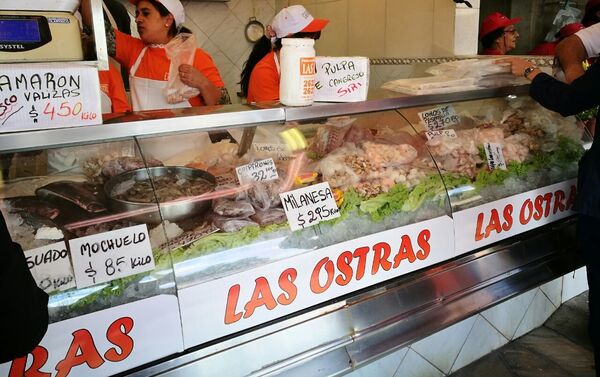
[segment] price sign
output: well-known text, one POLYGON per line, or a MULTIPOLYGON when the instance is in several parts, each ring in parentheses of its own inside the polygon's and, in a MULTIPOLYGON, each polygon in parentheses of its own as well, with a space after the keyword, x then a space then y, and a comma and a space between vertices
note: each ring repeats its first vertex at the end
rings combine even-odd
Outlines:
POLYGON ((364 57, 338 57, 320 56, 316 58, 317 71, 316 76, 314 101, 343 102, 365 101, 367 97, 369 84, 369 73, 370 63, 368 58, 364 57))
POLYGON ((502 148, 502 144, 492 143, 484 143, 484 149, 487 157, 488 165, 491 170, 499 169, 503 170, 507 170, 507 166, 503 155, 502 148))
POLYGON ((26 251, 24 252, 27 264, 38 286, 46 292, 49 293, 56 291, 66 290, 75 286, 75 279, 69 257, 65 242, 61 241, 53 244, 26 251))
POLYGON ((155 266, 146 223, 139 225, 75 239, 69 241, 72 257, 77 287, 81 288, 153 270, 155 266))
POLYGON ((279 178, 275 164, 272 158, 256 161, 236 168, 236 173, 240 184, 252 182, 272 181, 279 178))
POLYGON ((96 68, 75 63, 41 63, 39 64, 3 64, 0 80, 0 132, 20 130, 52 128, 68 126, 80 126, 102 123, 100 100, 99 80, 96 68))
POLYGON ((427 130, 431 131, 444 129, 450 126, 458 124, 460 121, 460 117, 456 113, 454 107, 451 105, 444 106, 418 113, 419 117, 421 121, 425 126, 427 130))
POLYGON ((431 140, 438 137, 444 137, 453 139, 457 138, 457 135, 454 129, 446 129, 444 130, 426 131, 425 134, 428 140, 431 140))
POLYGON ((259 143, 253 143, 253 148, 256 153, 261 156, 272 156, 278 161, 289 161, 295 158, 291 152, 286 144, 259 143))
POLYGON ((325 182, 318 184, 279 194, 291 229, 294 231, 315 225, 322 221, 330 220, 340 216, 339 210, 336 203, 331 189, 329 183, 325 182))

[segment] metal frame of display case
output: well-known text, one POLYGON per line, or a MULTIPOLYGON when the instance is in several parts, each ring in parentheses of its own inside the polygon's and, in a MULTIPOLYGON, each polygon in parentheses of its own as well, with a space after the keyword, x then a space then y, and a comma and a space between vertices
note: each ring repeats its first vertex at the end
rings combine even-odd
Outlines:
MULTIPOLYGON (((234 364, 239 375, 266 376, 284 374, 288 376, 327 376, 343 374, 414 341, 440 330, 487 308, 574 270, 583 264, 574 251, 574 218, 569 218, 523 234, 445 262, 304 310, 300 312, 187 350, 183 353, 130 370, 122 375, 145 376, 151 375, 170 376, 224 375, 234 364)), ((103 125, 0 134, 0 151, 4 152, 108 141, 193 131, 213 131, 289 121, 312 120, 317 118, 391 110, 427 105, 527 94, 528 85, 448 94, 410 97, 376 98, 357 103, 319 104, 303 108, 272 107, 259 109, 241 105, 135 113, 114 119, 103 125)))
POLYGON ((244 105, 231 105, 167 110, 169 111, 147 111, 110 119, 108 124, 7 133, 0 134, 0 151, 8 152, 46 147, 56 147, 75 144, 114 141, 137 136, 153 136, 180 132, 205 130, 209 131, 230 128, 237 128, 255 124, 305 120, 342 115, 346 115, 407 108, 426 105, 491 98, 512 95, 528 94, 529 85, 476 90, 446 94, 415 96, 397 96, 390 98, 374 98, 363 102, 347 103, 317 103, 308 107, 274 107, 265 109, 244 105))
POLYGON ((575 253, 575 220, 571 218, 534 230, 472 253, 364 290, 305 311, 289 318, 223 339, 167 360, 138 368, 122 375, 179 377, 205 375, 226 375, 231 365, 236 365, 236 375, 259 376, 332 376, 341 375, 504 301, 579 268, 583 263, 575 253))

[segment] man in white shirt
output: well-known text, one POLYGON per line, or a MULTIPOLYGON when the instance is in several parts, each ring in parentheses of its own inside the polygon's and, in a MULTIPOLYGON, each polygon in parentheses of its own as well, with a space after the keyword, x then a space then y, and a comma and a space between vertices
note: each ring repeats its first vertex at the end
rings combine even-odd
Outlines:
POLYGON ((584 74, 582 62, 588 58, 597 57, 600 53, 600 23, 598 23, 576 33, 576 34, 565 39, 557 46, 556 55, 565 74, 566 82, 570 84, 574 80, 584 74))

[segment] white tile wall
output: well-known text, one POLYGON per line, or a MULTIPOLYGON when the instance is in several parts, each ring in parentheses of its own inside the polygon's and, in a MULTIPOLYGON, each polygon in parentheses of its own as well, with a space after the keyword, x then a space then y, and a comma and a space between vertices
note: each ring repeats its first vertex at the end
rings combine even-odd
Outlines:
POLYGON ((386 356, 381 359, 360 368, 346 375, 349 377, 371 377, 375 376, 380 377, 393 377, 400 364, 404 359, 408 351, 408 347, 406 347, 394 352, 391 354, 386 356))
POLYGON ((493 307, 482 312, 481 315, 487 320, 499 331, 508 339, 512 339, 527 310, 533 301, 538 289, 534 289, 513 298, 499 305, 493 307))
MULTIPOLYGON (((448 375, 484 356, 490 352, 540 326, 551 316, 561 303, 583 292, 588 288, 584 269, 579 269, 574 274, 570 273, 504 302, 414 343, 402 351, 407 353, 393 377, 418 376, 439 376, 448 375)), ((391 364, 388 358, 386 372, 375 373, 382 370, 377 365, 379 361, 369 364, 368 369, 361 373, 362 368, 352 372, 351 377, 388 376, 391 364)), ((395 357, 395 361, 401 358, 395 357)))
POLYGON ((442 371, 445 373, 449 373, 456 359, 476 321, 476 315, 469 318, 436 333, 424 339, 412 344, 411 348, 442 371))
POLYGON ((465 366, 507 343, 509 340, 505 337, 497 330, 481 315, 477 315, 477 318, 475 324, 450 371, 453 372, 465 366))
POLYGON ((394 377, 444 377, 443 373, 412 349, 409 349, 406 356, 403 360, 395 374, 394 377))
POLYGON ((563 278, 561 277, 540 286, 541 291, 542 291, 557 309, 562 303, 562 296, 563 278))
POLYGON ((538 289, 533 300, 515 333, 513 338, 517 338, 542 325, 552 314, 557 309, 540 289, 538 289))
POLYGON ((567 301, 572 298, 587 290, 588 289, 587 280, 587 276, 586 271, 584 266, 574 272, 569 273, 563 276, 562 302, 567 301))

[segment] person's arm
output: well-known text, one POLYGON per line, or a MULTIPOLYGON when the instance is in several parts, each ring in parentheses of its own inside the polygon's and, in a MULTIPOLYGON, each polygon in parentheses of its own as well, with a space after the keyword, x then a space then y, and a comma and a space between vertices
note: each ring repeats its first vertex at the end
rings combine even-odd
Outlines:
POLYGON ((182 82, 187 85, 198 89, 206 105, 217 105, 221 96, 221 89, 214 84, 201 72, 193 66, 186 64, 179 65, 179 74, 182 82))
POLYGON ((48 295, 36 285, 27 265, 24 253, 20 246, 12 241, 4 220, 0 213, 0 241, 1 245, 0 254, 0 288, 3 293, 4 306, 0 311, 0 331, 2 341, 0 343, 0 363, 7 362, 26 355, 41 341, 46 332, 48 324, 48 295))
POLYGON ((582 63, 588 56, 587 55, 586 49, 580 38, 576 35, 572 35, 559 43, 556 49, 556 55, 564 72, 566 81, 569 84, 584 74, 584 71, 582 63))
POLYGON ((201 49, 197 49, 194 58, 194 65, 183 64, 179 66, 179 73, 181 81, 187 85, 199 89, 200 93, 206 105, 214 105, 219 104, 222 94, 221 89, 224 85, 219 72, 211 57, 201 49))
POLYGON ((573 81, 570 85, 557 80, 551 76, 544 73, 530 62, 524 59, 515 57, 501 59, 494 62, 497 64, 510 64, 512 73, 518 77, 524 77, 532 81, 530 89, 530 95, 543 106, 551 110, 558 112, 564 116, 574 115, 599 104, 600 100, 600 65, 592 66, 584 75, 573 81))
POLYGON ((577 114, 594 106, 600 104, 600 70, 600 66, 595 66, 587 70, 584 75, 573 81, 570 85, 559 81, 548 75, 543 73, 536 76, 533 80, 530 89, 530 95, 543 106, 551 110, 558 112, 564 116, 568 116, 577 114))

